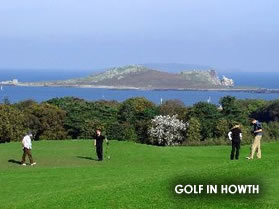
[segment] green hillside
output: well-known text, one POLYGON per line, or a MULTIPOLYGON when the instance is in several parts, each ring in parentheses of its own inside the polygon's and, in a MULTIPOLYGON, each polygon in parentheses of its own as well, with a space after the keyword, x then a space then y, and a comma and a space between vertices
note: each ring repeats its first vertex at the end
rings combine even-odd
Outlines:
POLYGON ((109 150, 111 159, 103 162, 95 161, 95 153, 92 146, 92 141, 86 140, 83 141, 40 141, 33 144, 33 155, 39 165, 35 167, 22 167, 15 162, 21 158, 21 151, 19 143, 0 144, 0 209, 7 209, 15 208, 20 209, 65 209, 114 208, 214 208, 279 208, 279 182, 278 178, 279 164, 279 143, 262 144, 263 160, 248 161, 243 158, 249 153, 249 146, 242 147, 239 161, 229 161, 230 146, 190 147, 158 147, 125 142, 112 141, 109 150), (207 182, 213 183, 236 182, 245 182, 260 183, 264 188, 261 195, 255 196, 175 196, 173 192, 174 184, 180 180, 186 182, 194 183, 207 182))

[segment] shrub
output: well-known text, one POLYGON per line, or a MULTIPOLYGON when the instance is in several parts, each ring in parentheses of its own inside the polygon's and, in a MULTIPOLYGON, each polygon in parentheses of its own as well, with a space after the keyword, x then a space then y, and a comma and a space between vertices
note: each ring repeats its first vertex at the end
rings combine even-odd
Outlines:
POLYGON ((174 116, 168 116, 170 115, 164 116, 160 115, 155 117, 155 118, 151 120, 151 126, 149 130, 148 131, 151 143, 157 145, 164 145, 162 146, 169 145, 177 145, 182 143, 184 139, 184 134, 186 130, 186 124, 179 120, 176 115, 174 116))

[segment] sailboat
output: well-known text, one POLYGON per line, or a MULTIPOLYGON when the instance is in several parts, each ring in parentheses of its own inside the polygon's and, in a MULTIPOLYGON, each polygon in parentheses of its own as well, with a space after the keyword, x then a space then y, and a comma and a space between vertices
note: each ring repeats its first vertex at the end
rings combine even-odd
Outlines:
POLYGON ((1 84, 0 90, 3 91, 3 86, 1 84))
POLYGON ((209 96, 208 100, 207 98, 207 103, 211 103, 211 97, 209 96))

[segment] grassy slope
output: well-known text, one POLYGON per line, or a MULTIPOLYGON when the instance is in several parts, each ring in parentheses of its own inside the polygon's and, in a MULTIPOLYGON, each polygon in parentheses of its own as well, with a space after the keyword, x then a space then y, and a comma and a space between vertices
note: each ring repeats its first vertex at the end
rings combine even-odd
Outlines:
POLYGON ((230 146, 192 147, 155 147, 125 142, 112 142, 110 146, 111 159, 100 163, 83 157, 95 157, 95 153, 92 149, 92 141, 84 141, 47 141, 35 142, 33 154, 38 163, 37 167, 21 167, 16 164, 7 161, 12 159, 19 160, 21 156, 20 143, 0 144, 0 208, 38 208, 42 209, 73 208, 199 208, 279 208, 279 182, 278 178, 279 164, 279 143, 263 144, 263 160, 248 161, 244 159, 249 150, 248 146, 241 148, 241 159, 237 161, 228 161, 230 146), (243 182, 260 183, 264 190, 261 196, 242 196, 238 197, 214 196, 175 196, 172 191, 175 182, 184 183, 180 181, 187 183, 202 183, 243 182))

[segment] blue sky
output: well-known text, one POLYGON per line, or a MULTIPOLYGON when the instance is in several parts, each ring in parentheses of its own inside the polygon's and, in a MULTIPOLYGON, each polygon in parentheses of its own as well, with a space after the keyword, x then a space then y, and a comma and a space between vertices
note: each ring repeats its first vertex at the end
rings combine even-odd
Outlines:
POLYGON ((18 0, 0 0, 0 68, 45 69, 97 69, 109 66, 154 62, 210 65, 218 69, 246 71, 279 71, 278 53, 279 49, 279 0, 273 0, 146 0, 18 0))

